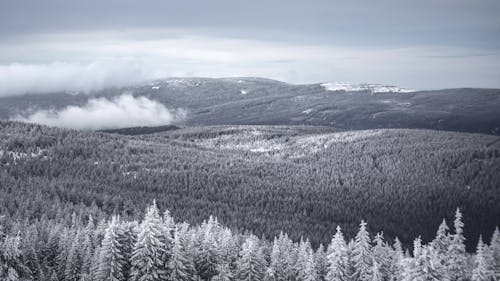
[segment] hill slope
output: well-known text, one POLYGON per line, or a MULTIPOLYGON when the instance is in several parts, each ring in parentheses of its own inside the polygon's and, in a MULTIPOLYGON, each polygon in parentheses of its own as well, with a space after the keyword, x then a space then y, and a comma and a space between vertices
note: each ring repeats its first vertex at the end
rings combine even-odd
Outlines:
POLYGON ((145 96, 161 102, 171 108, 185 108, 188 112, 186 119, 176 125, 316 125, 331 126, 347 130, 356 130, 382 128, 411 128, 483 133, 500 135, 500 89, 451 89, 431 91, 407 92, 396 87, 365 85, 357 87, 330 87, 326 84, 294 85, 272 80, 259 78, 223 78, 219 79, 199 78, 171 78, 126 88, 110 89, 88 94, 61 93, 39 94, 0 98, 0 118, 8 118, 39 109, 60 108, 70 105, 82 105, 91 97, 109 97, 131 92, 137 96, 145 96), (383 92, 373 92, 381 88, 383 92))
POLYGON ((384 230, 389 237, 399 236, 407 244, 418 234, 423 234, 424 240, 432 238, 442 217, 449 217, 458 206, 464 211, 468 244, 473 246, 480 232, 489 237, 494 225, 500 224, 500 141, 496 136, 423 130, 371 130, 352 132, 337 132, 330 127, 286 126, 233 126, 189 128, 139 136, 125 136, 113 134, 81 132, 13 122, 0 122, 0 183, 0 212, 16 218, 68 216, 73 212, 93 213, 97 218, 114 213, 137 218, 154 197, 162 208, 169 207, 180 220, 199 222, 209 214, 214 214, 230 227, 250 230, 271 237, 282 229, 296 238, 307 235, 314 243, 328 242, 337 224, 341 224, 349 237, 354 234, 361 219, 368 220, 372 231, 384 230))

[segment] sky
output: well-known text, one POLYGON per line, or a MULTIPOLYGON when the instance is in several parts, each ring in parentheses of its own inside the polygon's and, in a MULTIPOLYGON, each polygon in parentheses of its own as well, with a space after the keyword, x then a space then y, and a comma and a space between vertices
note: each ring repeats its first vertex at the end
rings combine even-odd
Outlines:
POLYGON ((500 88, 500 0, 421 0, 417 1, 395 0, 345 1, 333 0, 285 1, 267 0, 241 1, 237 0, 183 1, 161 0, 0 0, 0 95, 22 94, 27 92, 68 90, 89 91, 111 86, 119 86, 156 78, 193 76, 204 77, 259 76, 294 83, 315 83, 336 81, 358 83, 362 82, 387 84, 416 89, 430 89, 460 87, 500 88))

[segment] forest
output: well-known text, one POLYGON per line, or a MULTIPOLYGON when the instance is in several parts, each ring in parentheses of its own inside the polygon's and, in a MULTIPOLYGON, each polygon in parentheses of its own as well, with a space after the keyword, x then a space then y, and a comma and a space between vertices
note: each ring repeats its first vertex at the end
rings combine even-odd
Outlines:
POLYGON ((90 215, 84 223, 73 215, 71 223, 44 218, 34 223, 19 221, 8 226, 0 223, 0 280, 55 280, 172 281, 205 280, 221 281, 242 280, 254 281, 271 280, 312 281, 326 280, 379 281, 390 280, 413 281, 491 281, 500 279, 500 231, 496 228, 488 244, 480 238, 474 254, 467 253, 465 248, 464 225, 460 209, 456 210, 452 230, 443 219, 433 240, 425 245, 419 236, 414 240, 412 249, 405 249, 397 238, 392 241, 386 240, 382 231, 374 235, 368 233, 366 221, 361 221, 357 233, 353 239, 346 239, 338 225, 329 243, 313 248, 307 237, 293 242, 286 233, 281 233, 271 241, 257 237, 253 234, 235 232, 219 223, 217 218, 211 217, 201 223, 193 226, 184 222, 176 222, 168 210, 161 212, 154 201, 147 209, 145 217, 138 221, 126 221, 115 215, 108 220, 97 221, 90 215))
POLYGON ((159 209, 171 209, 173 217, 198 225, 211 214, 232 230, 242 232, 248 230, 259 236, 271 238, 283 231, 296 241, 307 236, 313 247, 328 243, 339 224, 347 238, 355 237, 360 220, 370 221, 369 230, 374 233, 382 231, 390 239, 399 238, 403 245, 409 247, 416 236, 420 234, 424 243, 432 240, 442 218, 450 220, 454 210, 460 207, 464 214, 466 245, 468 251, 473 252, 481 233, 488 240, 496 225, 500 225, 500 144, 496 136, 419 130, 378 130, 351 132, 339 132, 327 127, 261 126, 234 126, 186 128, 154 134, 131 136, 69 130, 15 122, 0 122, 0 213, 5 223, 24 222, 28 224, 43 220, 54 220, 69 223, 74 219, 82 221, 90 215, 98 221, 118 215, 125 220, 140 220, 147 206, 156 198, 159 209))

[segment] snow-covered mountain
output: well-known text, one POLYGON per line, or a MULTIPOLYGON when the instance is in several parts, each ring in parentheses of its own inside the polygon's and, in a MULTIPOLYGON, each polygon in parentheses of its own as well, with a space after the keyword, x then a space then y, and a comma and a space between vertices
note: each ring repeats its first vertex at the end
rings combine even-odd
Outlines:
POLYGON ((367 91, 373 93, 390 93, 388 92, 397 93, 405 93, 414 92, 414 90, 403 88, 397 86, 377 84, 372 84, 364 83, 356 84, 340 82, 330 82, 321 84, 326 90, 331 91, 337 91, 354 92, 367 91))

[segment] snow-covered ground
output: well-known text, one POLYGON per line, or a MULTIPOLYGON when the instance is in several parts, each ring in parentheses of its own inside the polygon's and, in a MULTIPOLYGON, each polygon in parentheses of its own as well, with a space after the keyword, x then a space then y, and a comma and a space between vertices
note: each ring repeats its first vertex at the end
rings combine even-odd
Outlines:
POLYGON ((257 153, 262 153, 266 156, 270 156, 280 158, 299 158, 320 152, 328 148, 336 143, 361 141, 365 139, 383 134, 384 130, 374 130, 354 131, 322 134, 299 136, 287 136, 286 139, 278 137, 276 138, 265 138, 266 132, 262 132, 255 128, 254 130, 242 131, 235 134, 231 134, 207 139, 200 139, 198 142, 199 145, 210 148, 245 151, 257 153))
POLYGON ((388 92, 397 93, 405 93, 414 92, 414 90, 402 88, 396 86, 376 84, 371 84, 365 83, 355 84, 339 82, 332 82, 328 83, 324 83, 320 85, 329 91, 345 91, 347 92, 368 91, 372 93, 390 93, 388 92))

